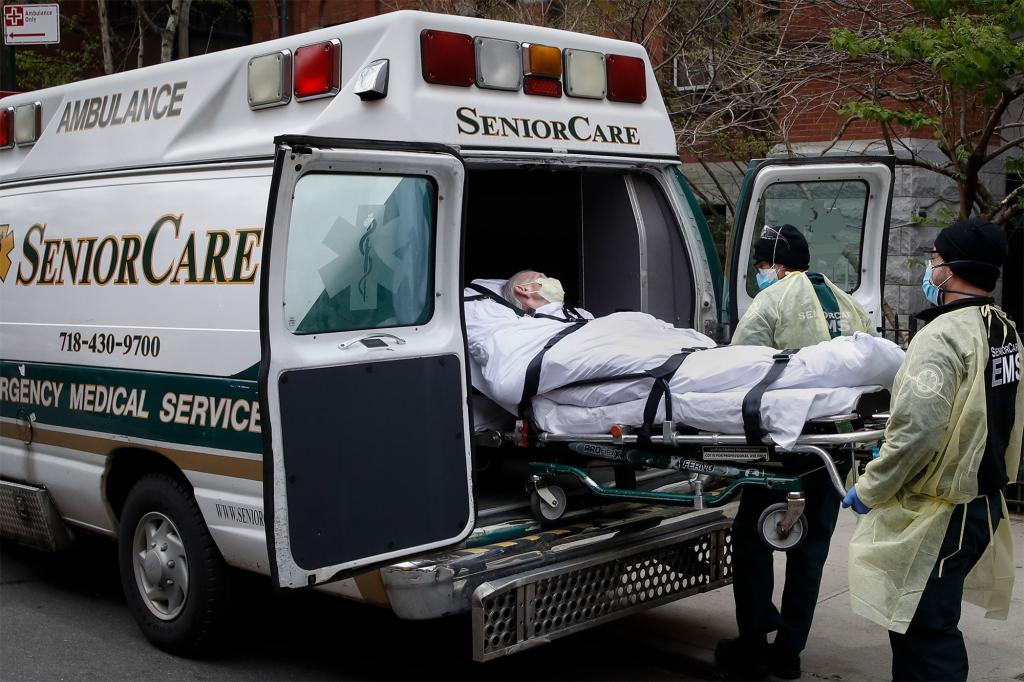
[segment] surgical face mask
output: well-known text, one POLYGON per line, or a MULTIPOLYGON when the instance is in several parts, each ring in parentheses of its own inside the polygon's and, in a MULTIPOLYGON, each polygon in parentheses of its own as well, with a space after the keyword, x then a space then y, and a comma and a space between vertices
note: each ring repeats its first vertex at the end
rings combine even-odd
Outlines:
MULTIPOLYGON (((935 285, 932 281, 932 275, 934 267, 930 260, 929 260, 924 273, 921 284, 924 295, 929 302, 934 305, 940 305, 941 287, 952 275, 948 276, 940 285, 935 285)), ((941 262, 940 267, 945 267, 947 264, 941 262)))
POLYGON ((543 277, 532 282, 528 282, 523 284, 538 284, 540 288, 535 292, 550 303, 563 303, 565 292, 559 280, 555 278, 543 277))
POLYGON ((756 281, 759 290, 763 290, 770 286, 778 281, 778 273, 776 269, 772 267, 767 268, 760 268, 756 274, 756 281))

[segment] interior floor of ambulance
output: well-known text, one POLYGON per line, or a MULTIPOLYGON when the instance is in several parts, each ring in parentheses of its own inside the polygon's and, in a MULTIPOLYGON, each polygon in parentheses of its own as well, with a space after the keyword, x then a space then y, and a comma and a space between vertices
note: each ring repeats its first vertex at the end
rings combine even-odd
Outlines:
MULTIPOLYGON (((692 326, 695 302, 689 261, 671 208, 656 178, 639 170, 555 169, 548 168, 469 165, 463 284, 479 279, 504 279, 521 270, 532 269, 560 279, 568 301, 600 316, 622 311, 645 311, 680 328, 692 326), (641 261, 646 263, 646 292, 642 291, 641 261)), ((475 476, 479 526, 530 517, 526 464, 533 459, 551 459, 541 448, 519 448, 506 443, 498 448, 476 446, 475 476)), ((648 470, 636 472, 636 489, 652 490, 669 486, 674 490, 687 491, 689 475, 678 471, 648 470)), ((567 522, 581 510, 625 504, 598 499, 567 480, 566 490, 569 496, 567 522)), ((589 471, 601 485, 616 480, 613 468, 601 465, 589 471)))

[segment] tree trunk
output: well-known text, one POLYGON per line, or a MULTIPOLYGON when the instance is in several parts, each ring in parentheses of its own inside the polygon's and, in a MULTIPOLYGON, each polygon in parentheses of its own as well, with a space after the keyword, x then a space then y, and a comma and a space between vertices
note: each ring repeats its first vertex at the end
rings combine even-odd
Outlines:
POLYGON ((144 64, 145 32, 141 16, 137 19, 139 34, 139 43, 137 53, 137 68, 142 68, 144 64))
POLYGON ((193 0, 182 0, 178 27, 177 32, 178 58, 183 59, 190 56, 190 9, 193 0))
POLYGON ((160 62, 165 63, 171 61, 173 54, 173 48, 179 20, 182 0, 172 0, 170 4, 169 12, 166 24, 161 31, 161 43, 160 62))
POLYGON ((97 0, 97 5, 100 28, 101 47, 102 53, 104 73, 108 75, 112 74, 114 71, 111 46, 108 4, 109 0, 97 0))

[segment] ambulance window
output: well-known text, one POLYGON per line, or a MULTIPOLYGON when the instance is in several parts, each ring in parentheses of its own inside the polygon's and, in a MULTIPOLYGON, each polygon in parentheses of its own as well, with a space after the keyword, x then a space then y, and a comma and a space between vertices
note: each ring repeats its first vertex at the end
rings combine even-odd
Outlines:
MULTIPOLYGON (((765 225, 777 227, 786 224, 794 225, 807 238, 810 255, 809 270, 823 274, 840 288, 848 292, 856 291, 860 283, 861 255, 869 189, 866 182, 860 180, 780 182, 766 188, 759 203, 756 227, 752 236, 755 243, 765 225)), ((754 268, 751 264, 747 280, 747 292, 752 297, 758 293, 754 268)))
POLYGON ((286 263, 284 315, 287 328, 297 334, 304 334, 415 325, 429 321, 433 311, 433 264, 437 186, 429 178, 374 175, 310 174, 299 179, 294 191, 286 263))

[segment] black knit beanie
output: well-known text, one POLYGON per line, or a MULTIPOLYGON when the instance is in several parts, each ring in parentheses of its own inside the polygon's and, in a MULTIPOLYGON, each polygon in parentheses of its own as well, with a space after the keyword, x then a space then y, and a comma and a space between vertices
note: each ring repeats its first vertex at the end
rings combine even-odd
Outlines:
POLYGON ((755 263, 765 261, 771 264, 780 264, 789 268, 800 269, 809 267, 810 258, 808 242, 801 232, 791 224, 785 224, 780 227, 765 226, 759 239, 755 242, 752 254, 752 258, 755 263))
POLYGON ((971 284, 987 291, 994 289, 1007 255, 1008 247, 1006 235, 1003 229, 986 220, 979 218, 971 218, 956 222, 940 231, 934 243, 934 248, 954 273, 971 284))

